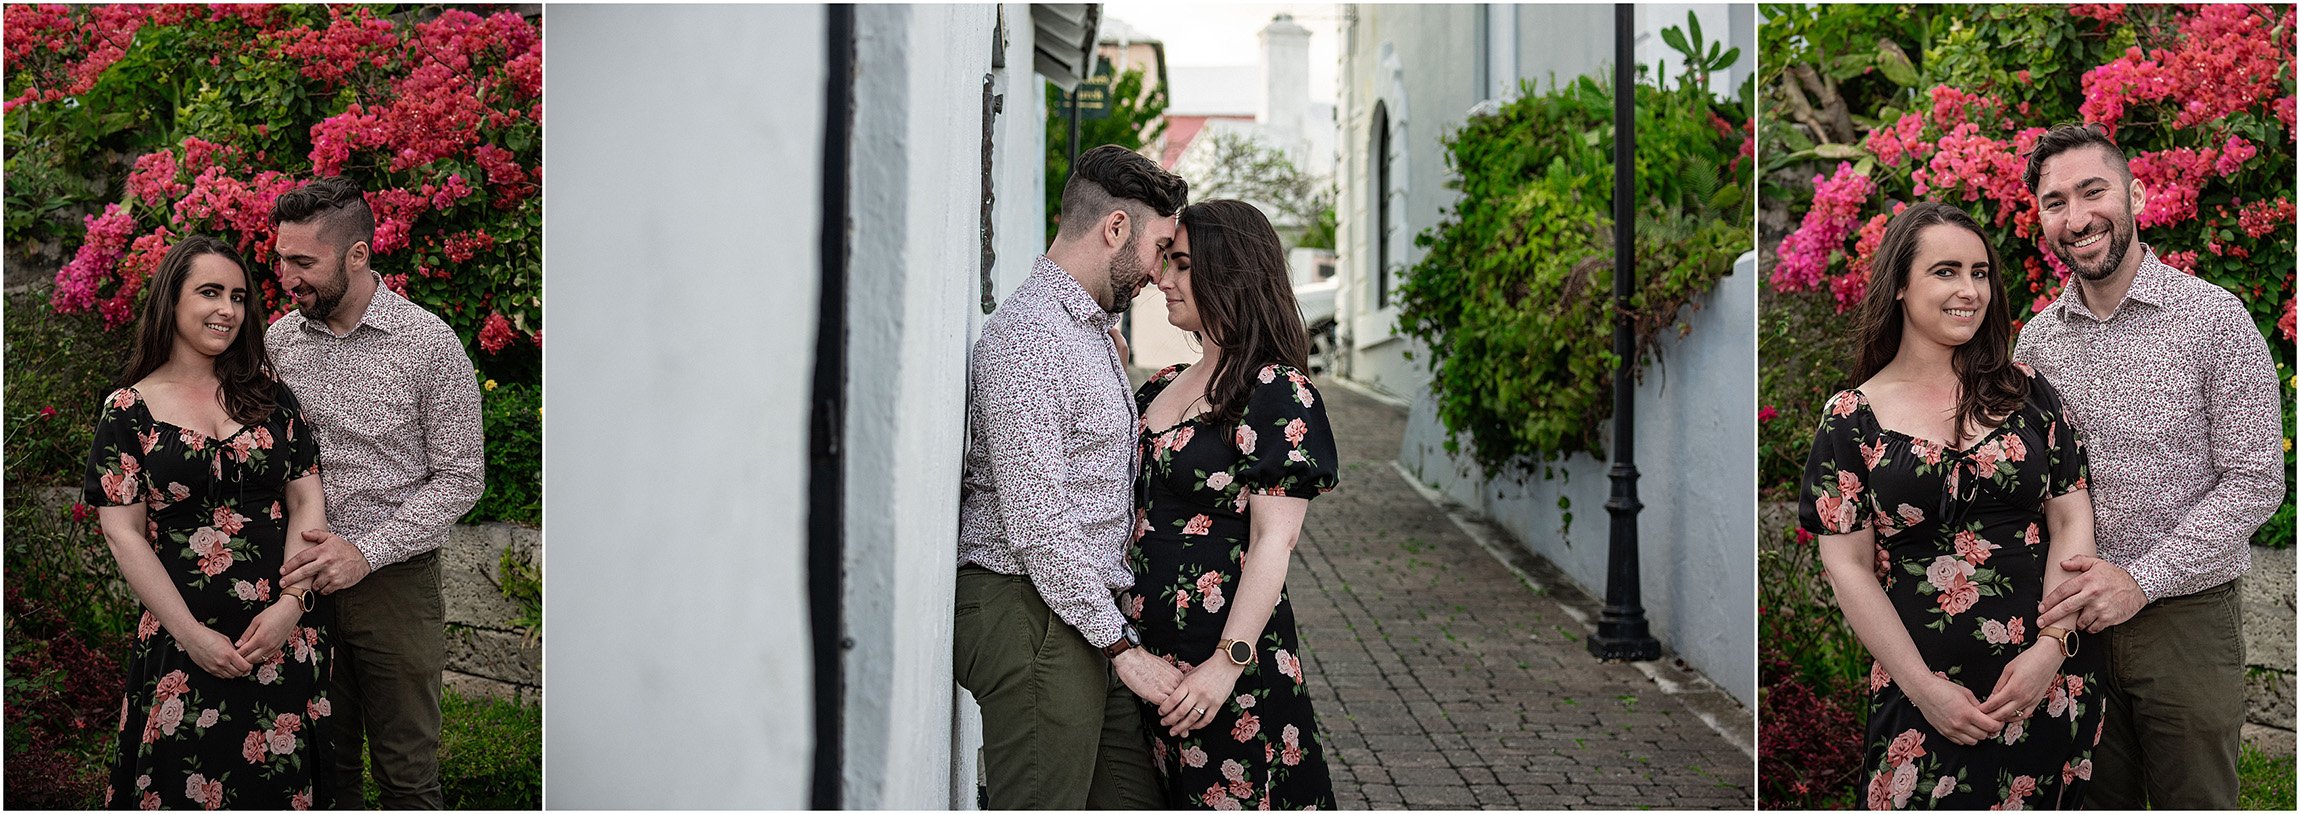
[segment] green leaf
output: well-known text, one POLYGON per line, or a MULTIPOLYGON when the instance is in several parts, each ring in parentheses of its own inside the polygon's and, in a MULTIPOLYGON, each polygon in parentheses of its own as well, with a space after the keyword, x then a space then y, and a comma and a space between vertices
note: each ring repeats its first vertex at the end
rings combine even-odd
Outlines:
POLYGON ((1877 66, 1887 79, 1903 87, 1915 87, 1919 82, 1918 74, 1908 55, 1901 50, 1898 45, 1889 40, 1880 40, 1878 45, 1877 66))

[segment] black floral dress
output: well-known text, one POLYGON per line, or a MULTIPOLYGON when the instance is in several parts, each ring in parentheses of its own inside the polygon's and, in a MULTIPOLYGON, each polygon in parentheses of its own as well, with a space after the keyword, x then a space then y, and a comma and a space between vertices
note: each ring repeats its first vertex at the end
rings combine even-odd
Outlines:
MULTIPOLYGON (((234 641, 276 600, 288 533, 283 491, 288 481, 318 474, 318 446, 291 393, 283 386, 273 416, 222 439, 155 420, 137 390, 121 389, 107 397, 97 426, 84 486, 86 503, 97 506, 144 504, 148 513, 147 536, 194 619, 234 641)), ((244 677, 224 680, 202 669, 148 610, 142 614, 128 660, 128 682, 106 804, 109 808, 307 809, 315 798, 315 781, 326 775, 325 738, 315 731, 330 711, 324 692, 329 644, 316 614, 308 614, 277 655, 244 677)))
MULTIPOLYGON (((1863 393, 1845 390, 1832 397, 1814 443, 1805 478, 1800 523, 1820 536, 1875 529, 1879 579, 1926 665, 1985 700, 2011 659, 2038 642, 2036 619, 2050 556, 2042 505, 2048 499, 2086 488, 2087 461, 2078 428, 2066 418, 2055 390, 2031 372, 2031 396, 2024 407, 1964 451, 1881 428, 1863 393)), ((1938 733, 1882 668, 1872 663, 1864 801, 1869 809, 2076 808, 2093 770, 2092 752, 2101 735, 2105 708, 2099 677, 2103 656, 2079 638, 2077 655, 2064 661, 2059 678, 2027 719, 2006 725, 1999 735, 1972 746, 1959 746, 1938 733)))
MULTIPOLYGON (((1249 493, 1315 498, 1337 483, 1335 443, 1322 406, 1307 377, 1291 367, 1270 364, 1258 371, 1259 382, 1235 427, 1214 427, 1192 418, 1155 434, 1144 423, 1140 435, 1142 469, 1136 484, 1137 523, 1128 562, 1136 580, 1120 605, 1141 631, 1144 649, 1186 670, 1215 656, 1250 539, 1248 515, 1239 509, 1249 493)), ((1181 739, 1168 736, 1153 705, 1144 704, 1143 715, 1169 805, 1218 809, 1333 809, 1334 798, 1305 681, 1292 606, 1283 591, 1256 646, 1256 661, 1243 669, 1229 700, 1204 727, 1181 739)), ((1177 365, 1159 372, 1136 394, 1138 414, 1187 366, 1177 365)))

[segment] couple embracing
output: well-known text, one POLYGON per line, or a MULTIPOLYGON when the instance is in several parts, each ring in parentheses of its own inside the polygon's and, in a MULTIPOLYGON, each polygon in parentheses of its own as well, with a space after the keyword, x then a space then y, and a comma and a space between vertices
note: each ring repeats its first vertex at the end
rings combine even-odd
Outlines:
POLYGON ((1857 388, 1832 396, 1807 462, 1800 525, 1817 536, 1826 572, 1848 621, 1874 658, 1863 800, 1869 808, 2235 808, 2245 684, 2239 581, 2249 565, 2249 537, 2284 498, 2276 377, 2262 334, 2233 294, 2163 263, 2136 235, 2135 217, 2148 203, 2120 148, 2097 128, 2065 125, 2040 137, 2022 178, 2035 199, 2043 245, 2073 273, 2061 297, 2012 335, 2001 257, 1969 214, 1948 204, 1918 203, 1895 215, 1879 246, 1858 315, 1857 388))
POLYGON ((1337 482, 1335 443, 1319 395, 1305 374, 1308 343, 1276 233, 1258 209, 1236 200, 1187 204, 1187 183, 1136 153, 1106 145, 1080 155, 1063 190, 1058 235, 1029 275, 988 320, 972 357, 956 586, 954 673, 982 707, 989 803, 992 808, 1109 808, 1331 809, 1333 794, 1305 682, 1285 574, 1310 501, 1337 482), (1120 313, 1147 282, 1166 294, 1168 321, 1204 344, 1201 362, 1162 369, 1129 398, 1125 366, 1114 330, 1120 313))
POLYGON ((108 808, 361 808, 363 759, 369 756, 386 807, 442 808, 437 759, 445 643, 437 552, 455 521, 481 496, 483 464, 478 387, 462 342, 439 318, 383 287, 369 265, 375 220, 356 183, 326 177, 279 196, 271 213, 279 284, 299 308, 262 330, 262 296, 250 267, 223 241, 192 235, 171 246, 151 278, 128 371, 101 407, 83 489, 125 580, 144 608, 131 649, 116 749, 105 802, 108 808))

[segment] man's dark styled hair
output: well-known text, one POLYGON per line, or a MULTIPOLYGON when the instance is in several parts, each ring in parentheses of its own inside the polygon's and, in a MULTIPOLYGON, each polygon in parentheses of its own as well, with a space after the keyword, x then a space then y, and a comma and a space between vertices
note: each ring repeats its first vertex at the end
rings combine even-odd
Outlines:
POLYGON ((1116 145, 1103 145, 1084 152, 1073 165, 1060 202, 1060 232, 1075 238, 1091 230, 1093 223, 1114 210, 1124 210, 1135 220, 1146 220, 1152 212, 1161 217, 1173 217, 1188 204, 1188 184, 1181 178, 1165 171, 1148 158, 1116 145))
POLYGON ((317 179, 298 188, 282 194, 275 201, 271 215, 271 224, 275 229, 282 224, 319 223, 321 237, 341 253, 357 242, 368 242, 372 252, 375 223, 372 211, 364 199, 359 184, 342 175, 317 179))
POLYGON ((2037 193, 2043 165, 2049 159, 2063 153, 2084 148, 2097 148, 2103 151, 2128 186, 2133 178, 2124 152, 2098 124, 2065 124, 2056 127, 2039 137, 2031 151, 2022 175, 2024 186, 2033 194, 2037 193))

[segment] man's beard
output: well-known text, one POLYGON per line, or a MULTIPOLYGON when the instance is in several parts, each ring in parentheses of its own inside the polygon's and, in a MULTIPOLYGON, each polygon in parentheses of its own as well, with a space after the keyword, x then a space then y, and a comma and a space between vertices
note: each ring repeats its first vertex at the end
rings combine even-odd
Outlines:
POLYGON ((326 322, 340 304, 343 297, 348 290, 348 274, 339 258, 337 272, 332 286, 327 289, 313 283, 313 304, 299 310, 308 321, 326 322))
POLYGON ((1133 297, 1148 279, 1147 268, 1140 259, 1135 236, 1131 236, 1109 263, 1107 275, 1112 301, 1103 305, 1110 313, 1122 313, 1129 305, 1133 297))
POLYGON ((2135 240, 2135 225, 2133 216, 2128 203, 2123 217, 2114 220, 2106 238, 2110 244, 2100 264, 2096 266, 2085 266, 2073 258, 2063 240, 2057 238, 2051 241, 2051 250, 2071 272, 2086 281, 2097 282, 2108 278, 2121 266, 2135 240))

